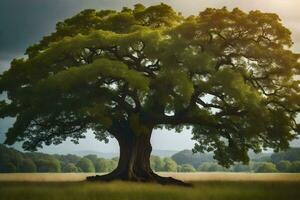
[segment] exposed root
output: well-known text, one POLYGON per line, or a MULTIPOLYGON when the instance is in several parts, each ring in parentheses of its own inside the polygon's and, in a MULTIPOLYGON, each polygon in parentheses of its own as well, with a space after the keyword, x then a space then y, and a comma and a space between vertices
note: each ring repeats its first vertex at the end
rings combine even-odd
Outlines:
POLYGON ((115 171, 114 171, 110 173, 105 175, 101 175, 91 176, 87 177, 87 181, 96 182, 106 182, 118 180, 136 182, 144 182, 142 183, 151 182, 158 183, 164 185, 174 185, 187 187, 191 187, 192 185, 193 184, 183 182, 183 181, 175 179, 171 177, 163 177, 156 174, 152 172, 150 172, 148 178, 143 177, 137 178, 139 177, 131 178, 130 179, 125 176, 123 176, 115 171))
POLYGON ((94 182, 97 181, 102 182, 100 181, 107 182, 117 180, 122 180, 122 178, 118 175, 120 174, 116 172, 116 170, 112 172, 104 175, 89 176, 85 179, 88 181, 94 182))
POLYGON ((192 184, 181 181, 182 180, 175 179, 171 177, 163 177, 158 175, 154 173, 153 172, 153 176, 157 183, 164 185, 175 185, 187 187, 192 187, 192 184))

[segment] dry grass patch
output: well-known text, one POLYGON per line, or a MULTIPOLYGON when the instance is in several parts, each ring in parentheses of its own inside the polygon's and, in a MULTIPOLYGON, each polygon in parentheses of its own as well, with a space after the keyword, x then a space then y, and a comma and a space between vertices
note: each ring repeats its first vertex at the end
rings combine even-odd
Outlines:
MULTIPOLYGON (((161 172, 160 175, 165 176, 169 176, 185 181, 300 181, 300 173, 242 173, 216 172, 202 173, 198 172, 194 173, 173 173, 161 172)), ((0 181, 4 181, 25 182, 29 181, 30 182, 72 182, 83 181, 88 176, 93 176, 97 174, 93 173, 8 173, 6 174, 0 174, 0 181)))

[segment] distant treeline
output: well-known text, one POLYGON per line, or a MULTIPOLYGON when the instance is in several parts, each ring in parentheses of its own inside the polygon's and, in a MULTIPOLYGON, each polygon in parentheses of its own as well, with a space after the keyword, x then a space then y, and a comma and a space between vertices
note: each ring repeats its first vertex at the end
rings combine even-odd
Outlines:
MULTIPOLYGON (((162 158, 158 156, 150 156, 151 168, 155 171, 182 172, 194 172, 198 171, 203 172, 224 171, 241 172, 300 172, 300 148, 292 148, 285 152, 276 153, 271 155, 267 154, 253 155, 251 157, 251 161, 249 165, 243 165, 238 163, 228 168, 218 165, 211 154, 193 154, 192 151, 188 150, 181 151, 175 154, 170 158, 162 158)), ((87 155, 82 157, 80 156, 70 154, 66 155, 52 155, 41 153, 23 153, 12 148, 8 148, 5 146, 0 144, 0 172, 4 173, 25 172, 96 172, 100 173, 105 172, 109 172, 116 168, 118 161, 118 157, 107 159, 97 157, 97 155, 87 155)))
POLYGON ((41 153, 23 153, 12 148, 8 148, 5 146, 0 144, 0 171, 5 173, 14 172, 108 172, 113 170, 117 166, 118 158, 109 159, 99 158, 95 155, 89 155, 82 157, 75 155, 70 154, 66 155, 59 155, 55 154, 53 155, 41 153))
POLYGON ((180 170, 180 166, 184 166, 189 165, 189 168, 195 171, 213 172, 214 171, 249 172, 265 173, 280 172, 288 172, 295 173, 300 172, 300 148, 291 148, 284 152, 275 153, 271 154, 264 153, 258 154, 250 153, 250 162, 247 166, 240 163, 237 163, 229 168, 225 168, 217 164, 217 163, 213 158, 213 154, 204 154, 199 153, 193 154, 191 150, 184 150, 179 152, 175 154, 171 157, 178 165, 180 170))

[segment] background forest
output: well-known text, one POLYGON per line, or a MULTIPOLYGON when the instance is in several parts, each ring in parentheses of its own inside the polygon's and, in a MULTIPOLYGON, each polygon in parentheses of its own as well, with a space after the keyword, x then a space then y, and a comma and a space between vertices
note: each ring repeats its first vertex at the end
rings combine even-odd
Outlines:
MULTIPOLYGON (((214 159, 212 154, 207 154, 199 153, 193 154, 191 150, 183 150, 169 157, 163 157, 152 155, 150 159, 151 163, 151 168, 156 171, 177 172, 212 172, 216 171, 229 172, 258 172, 256 173, 290 172, 295 173, 300 172, 300 148, 292 148, 285 152, 273 153, 264 153, 258 154, 250 153, 251 160, 249 165, 245 165, 237 163, 229 168, 225 168, 219 165, 214 159)), ((117 165, 119 157, 107 158, 102 158, 92 154, 81 156, 73 154, 61 155, 57 154, 31 153, 23 153, 12 148, 8 148, 4 145, 0 145, 0 173, 27 172, 92 172, 103 173, 112 171, 117 165)))

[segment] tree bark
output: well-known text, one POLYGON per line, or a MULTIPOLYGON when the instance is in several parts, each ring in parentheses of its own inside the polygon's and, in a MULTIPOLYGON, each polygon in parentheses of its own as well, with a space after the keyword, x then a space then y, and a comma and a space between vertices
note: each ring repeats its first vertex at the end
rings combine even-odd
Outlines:
POLYGON ((88 181, 106 181, 119 180, 139 182, 156 182, 162 184, 173 184, 187 186, 191 185, 178 180, 174 179, 170 177, 162 177, 153 172, 150 166, 150 158, 152 147, 150 141, 151 135, 151 131, 147 134, 136 134, 132 132, 128 131, 123 131, 122 133, 115 136, 119 144, 120 148, 120 156, 117 168, 110 173, 105 175, 99 176, 99 175, 88 177, 87 178, 88 181))

